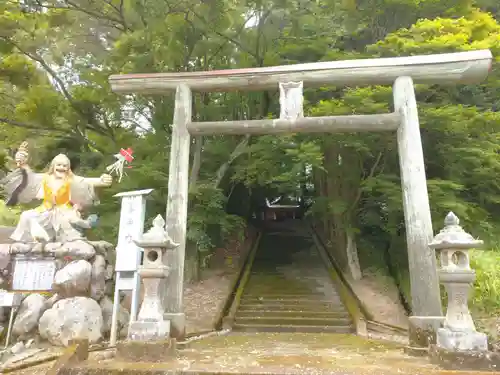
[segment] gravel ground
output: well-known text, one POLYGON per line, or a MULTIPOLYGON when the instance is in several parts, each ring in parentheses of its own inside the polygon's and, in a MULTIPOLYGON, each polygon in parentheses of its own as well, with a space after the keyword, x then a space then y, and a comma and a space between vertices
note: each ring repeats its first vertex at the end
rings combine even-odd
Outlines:
MULTIPOLYGON (((20 370, 9 373, 15 375, 41 375, 46 373, 55 362, 56 361, 52 360, 41 364, 36 366, 31 366, 27 368, 20 370)), ((106 350, 93 352, 89 353, 89 359, 92 361, 96 361, 108 359, 114 354, 114 349, 106 350)), ((43 360, 43 358, 46 358, 55 354, 60 354, 63 350, 54 348, 54 349, 41 353, 26 360, 26 362, 32 362, 35 360, 43 360)), ((1 369, 0 373, 3 373, 1 369)))
MULTIPOLYGON (((238 334, 234 333, 227 336, 211 337, 197 342, 181 352, 178 358, 168 362, 147 366, 159 373, 170 370, 197 372, 224 373, 240 373, 249 374, 256 373, 279 374, 314 374, 373 375, 404 374, 413 375, 436 374, 437 367, 430 364, 425 358, 407 356, 403 352, 402 347, 396 344, 372 340, 367 340, 351 335, 327 334, 271 333, 238 334)), ((102 369, 100 373, 117 373, 112 370, 133 370, 137 367, 142 369, 144 365, 126 364, 112 359, 88 364, 81 367, 102 369)))
MULTIPOLYGON (((292 367, 300 373, 305 369, 331 368, 336 367, 346 358, 351 359, 341 366, 351 367, 350 363, 366 362, 368 373, 376 372, 399 366, 415 370, 413 360, 405 357, 399 348, 383 346, 382 356, 379 343, 360 350, 344 345, 339 345, 339 336, 296 334, 296 336, 284 334, 256 334, 254 335, 232 335, 225 337, 218 337, 201 340, 189 349, 178 362, 184 368, 195 369, 199 366, 207 366, 226 370, 238 365, 255 370, 262 367, 280 369, 296 362, 292 367), (219 358, 221 351, 226 355, 219 358), (372 358, 366 353, 372 353, 372 358)), ((219 313, 226 299, 241 260, 241 254, 247 250, 238 242, 231 250, 219 249, 213 258, 213 270, 204 273, 202 281, 185 285, 184 294, 184 303, 187 322, 187 334, 212 330, 219 313)), ((367 275, 352 286, 380 322, 407 327, 407 318, 401 305, 394 299, 397 294, 395 286, 381 281, 379 277, 374 275, 367 275)), ((13 375, 44 374, 53 362, 14 372, 13 375)), ((47 356, 47 353, 41 353, 26 361, 32 361, 38 357, 47 356)), ((97 360, 101 354, 91 353, 91 359, 97 360)), ((407 371, 399 369, 399 374, 407 371)), ((425 365, 419 361, 418 366, 425 365)), ((103 361, 108 364, 113 361, 103 361)))
POLYGON ((194 284, 186 285, 184 289, 184 310, 186 314, 187 323, 186 332, 188 334, 212 330, 219 314, 225 302, 233 280, 227 275, 221 275, 213 274, 201 282, 194 284))
POLYGON ((357 281, 352 281, 351 284, 355 292, 363 302, 369 311, 373 314, 376 321, 404 328, 408 328, 408 317, 403 306, 399 300, 398 290, 393 280, 382 275, 372 274, 365 272, 362 279, 357 281))

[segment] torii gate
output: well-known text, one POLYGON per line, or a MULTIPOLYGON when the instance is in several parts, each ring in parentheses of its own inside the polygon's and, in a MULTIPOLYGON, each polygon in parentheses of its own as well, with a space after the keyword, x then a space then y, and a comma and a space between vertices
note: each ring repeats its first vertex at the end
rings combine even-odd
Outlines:
POLYGON ((123 94, 162 94, 176 90, 170 159, 166 223, 168 232, 173 241, 181 245, 174 251, 167 253, 165 263, 172 269, 164 288, 163 298, 165 309, 165 319, 171 320, 171 337, 183 338, 185 330, 185 318, 183 310, 183 281, 188 198, 189 157, 192 135, 227 134, 237 135, 248 134, 263 134, 376 131, 396 131, 398 144, 411 288, 413 315, 410 321, 419 329, 430 327, 440 320, 442 313, 435 255, 428 246, 433 234, 417 108, 413 83, 437 84, 478 83, 486 78, 491 67, 493 57, 489 50, 474 51, 433 55, 310 63, 272 67, 196 72, 113 75, 109 80, 113 91, 123 94), (242 121, 192 122, 192 92, 275 90, 280 89, 281 98, 297 94, 297 88, 302 94, 302 85, 309 87, 351 85, 393 85, 394 112, 385 114, 317 117, 302 117, 302 108, 284 108, 294 113, 284 118, 242 121))

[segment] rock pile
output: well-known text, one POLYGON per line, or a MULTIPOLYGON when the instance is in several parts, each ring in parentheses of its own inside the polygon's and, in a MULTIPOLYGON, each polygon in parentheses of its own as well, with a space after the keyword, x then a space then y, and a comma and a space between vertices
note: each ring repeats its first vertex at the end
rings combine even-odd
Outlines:
MULTIPOLYGON (((34 337, 49 341, 52 345, 66 346, 72 338, 88 338, 91 343, 96 343, 110 335, 114 285, 112 260, 114 251, 113 245, 104 241, 92 241, 80 239, 63 243, 47 243, 40 252, 35 248, 41 244, 14 243, 10 244, 0 244, 0 269, 6 271, 10 268, 9 264, 14 254, 28 254, 35 256, 51 255, 56 257, 56 272, 52 286, 53 293, 49 295, 38 293, 25 293, 15 318, 12 331, 13 337, 18 340, 27 340, 34 337)), ((130 314, 127 308, 120 305, 118 316, 118 326, 121 338, 126 336, 130 314)), ((0 281, 0 289, 6 289, 6 275, 0 281)), ((0 320, 6 321, 6 311, 0 311, 0 320)))

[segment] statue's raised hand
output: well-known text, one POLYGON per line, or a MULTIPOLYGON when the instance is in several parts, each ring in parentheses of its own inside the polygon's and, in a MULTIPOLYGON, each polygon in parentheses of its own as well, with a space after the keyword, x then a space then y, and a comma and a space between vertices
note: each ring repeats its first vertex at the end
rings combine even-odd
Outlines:
POLYGON ((28 142, 24 141, 26 142, 22 142, 17 151, 15 155, 15 161, 17 168, 22 168, 27 166, 28 162, 29 155, 28 146, 28 142))
POLYGON ((112 176, 108 174, 104 174, 100 176, 100 179, 103 186, 110 186, 112 184, 113 180, 112 176))
POLYGON ((21 168, 27 166, 28 158, 26 154, 21 153, 17 152, 19 153, 16 153, 15 158, 16 167, 21 168))

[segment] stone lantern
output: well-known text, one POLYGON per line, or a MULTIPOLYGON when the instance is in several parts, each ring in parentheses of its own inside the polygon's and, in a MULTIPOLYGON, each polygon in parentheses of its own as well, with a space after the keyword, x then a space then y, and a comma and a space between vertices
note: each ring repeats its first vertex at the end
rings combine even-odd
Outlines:
POLYGON ((167 234, 165 230, 165 220, 159 215, 154 219, 152 228, 142 236, 139 240, 135 241, 138 246, 144 249, 144 258, 143 263, 138 271, 144 287, 144 296, 137 320, 131 323, 128 336, 129 340, 147 342, 167 340, 170 333, 170 321, 164 319, 164 309, 160 291, 161 285, 165 280, 168 275, 168 267, 163 264, 163 259, 165 252, 175 249, 178 245, 173 242, 167 234))
POLYGON ((448 297, 448 305, 443 327, 437 331, 437 347, 448 350, 457 351, 488 351, 487 335, 477 332, 468 307, 468 299, 469 291, 475 279, 475 271, 470 268, 469 249, 483 246, 483 241, 474 239, 471 235, 464 231, 459 224, 459 220, 455 214, 451 212, 445 217, 444 228, 437 234, 429 245, 434 250, 438 251, 440 260, 439 277, 446 290, 448 297))

